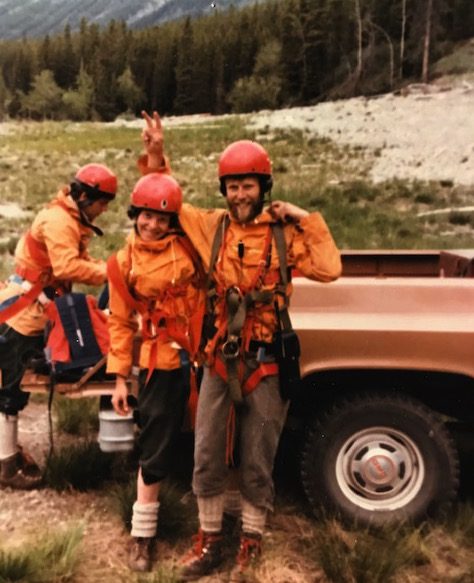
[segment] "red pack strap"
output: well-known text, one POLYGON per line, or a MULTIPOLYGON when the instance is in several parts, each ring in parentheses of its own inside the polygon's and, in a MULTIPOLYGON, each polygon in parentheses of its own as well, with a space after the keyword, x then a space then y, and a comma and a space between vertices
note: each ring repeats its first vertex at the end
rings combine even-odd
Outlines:
POLYGON ((235 443, 237 430, 237 426, 236 413, 233 403, 230 408, 226 424, 226 464, 230 467, 236 467, 234 455, 235 447, 235 443))
POLYGON ((158 340, 161 339, 168 338, 167 328, 164 326, 160 326, 160 322, 164 319, 166 325, 166 315, 163 311, 148 312, 144 316, 142 322, 142 330, 143 340, 151 340, 151 345, 148 366, 148 371, 145 384, 147 384, 154 370, 158 351, 158 340))
MULTIPOLYGON (((262 379, 268 376, 278 375, 278 363, 260 363, 258 368, 250 374, 243 385, 242 391, 244 396, 250 394, 257 386, 262 379)), ((220 357, 216 357, 213 367, 214 371, 225 381, 227 381, 227 367, 220 357)))
POLYGON ((216 357, 212 366, 213 372, 214 372, 220 376, 222 380, 227 381, 227 369, 225 364, 222 360, 222 359, 217 356, 216 357))
POLYGON ((190 258, 197 273, 200 282, 204 283, 206 276, 202 262, 198 253, 192 244, 190 240, 186 237, 178 237, 176 239, 183 248, 187 254, 190 258))
POLYGON ((158 334, 151 335, 150 328, 156 326, 159 321, 157 313, 155 318, 149 311, 147 305, 133 297, 125 280, 119 266, 117 255, 113 254, 107 259, 107 277, 124 302, 134 310, 142 315, 142 335, 144 340, 148 339, 152 339, 152 345, 150 350, 150 354, 147 377, 145 383, 148 383, 154 369, 154 363, 156 360, 158 334))
POLYGON ((192 353, 192 350, 189 336, 183 328, 183 327, 178 325, 176 319, 167 317, 166 320, 166 330, 169 338, 173 340, 181 346, 189 355, 194 356, 192 353))
POLYGON ((117 291, 122 299, 133 309, 142 314, 148 309, 143 302, 141 302, 132 296, 120 269, 116 254, 112 254, 107 261, 107 276, 110 281, 117 291))
POLYGON ((5 322, 26 308, 33 303, 35 299, 39 296, 43 288, 42 282, 36 282, 31 288, 31 289, 20 296, 18 298, 13 304, 11 304, 4 309, 0 311, 0 324, 5 322))
POLYGON ((247 395, 253 391, 257 386, 262 379, 268 376, 277 375, 278 373, 278 363, 260 363, 260 366, 249 376, 244 384, 243 389, 243 394, 247 395))
POLYGON ((15 266, 15 273, 28 282, 35 283, 40 281, 45 283, 42 285, 47 285, 46 281, 47 282, 50 278, 48 272, 43 272, 42 270, 38 269, 27 268, 19 265, 15 266))

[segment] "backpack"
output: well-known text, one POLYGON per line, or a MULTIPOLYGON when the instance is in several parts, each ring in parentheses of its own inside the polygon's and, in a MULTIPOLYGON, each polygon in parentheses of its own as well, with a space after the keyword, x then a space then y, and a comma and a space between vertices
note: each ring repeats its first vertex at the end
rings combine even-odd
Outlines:
POLYGON ((57 298, 46 306, 46 310, 49 320, 45 351, 46 357, 53 372, 66 380, 80 378, 85 371, 99 362, 109 351, 110 341, 107 326, 107 315, 97 306, 97 301, 93 296, 82 293, 68 293, 57 298))

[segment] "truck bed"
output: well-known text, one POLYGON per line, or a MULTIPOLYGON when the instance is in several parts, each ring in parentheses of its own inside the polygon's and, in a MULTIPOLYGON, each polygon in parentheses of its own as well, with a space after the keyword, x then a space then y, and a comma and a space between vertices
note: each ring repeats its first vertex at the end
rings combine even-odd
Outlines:
POLYGON ((325 370, 356 369, 390 369, 444 372, 465 375, 474 379, 474 291, 473 266, 474 250, 453 252, 381 251, 344 252, 343 257, 343 276, 334 283, 322 284, 295 277, 291 308, 292 322, 299 335, 302 348, 301 366, 303 375, 325 370))

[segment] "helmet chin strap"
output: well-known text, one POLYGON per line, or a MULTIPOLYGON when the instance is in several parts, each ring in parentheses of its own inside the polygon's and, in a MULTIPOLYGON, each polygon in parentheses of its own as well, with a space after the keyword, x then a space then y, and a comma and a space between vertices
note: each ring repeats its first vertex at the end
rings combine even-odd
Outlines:
POLYGON ((91 229, 95 234, 99 236, 103 236, 104 234, 102 230, 91 222, 84 211, 84 209, 93 204, 93 201, 87 199, 84 201, 75 200, 78 207, 80 216, 80 222, 85 226, 91 229))
POLYGON ((261 203, 262 209, 260 212, 262 212, 263 208, 264 205, 271 206, 272 202, 271 190, 270 188, 267 192, 262 195, 261 199, 261 203))

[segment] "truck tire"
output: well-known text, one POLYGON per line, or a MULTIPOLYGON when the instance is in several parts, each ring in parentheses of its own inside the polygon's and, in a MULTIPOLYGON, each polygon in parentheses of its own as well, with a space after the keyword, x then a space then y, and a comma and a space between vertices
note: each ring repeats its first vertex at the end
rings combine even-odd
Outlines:
POLYGON ((329 411, 310 428, 303 445, 301 461, 301 474, 304 490, 314 512, 333 511, 343 519, 363 525, 381 525, 389 522, 418 521, 450 502, 456 496, 459 480, 459 463, 458 454, 448 430, 434 412, 421 403, 408 397, 392 395, 366 395, 343 401, 329 411))

